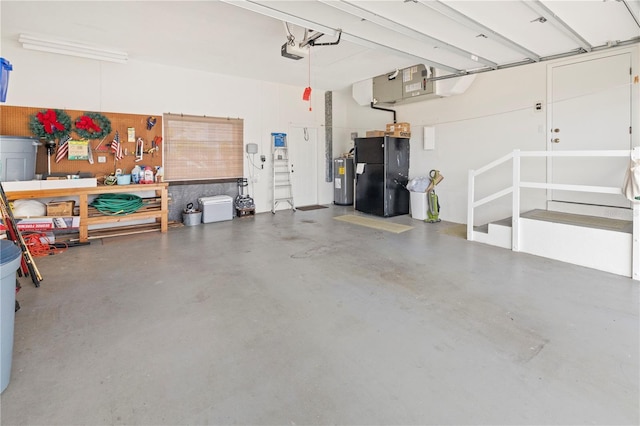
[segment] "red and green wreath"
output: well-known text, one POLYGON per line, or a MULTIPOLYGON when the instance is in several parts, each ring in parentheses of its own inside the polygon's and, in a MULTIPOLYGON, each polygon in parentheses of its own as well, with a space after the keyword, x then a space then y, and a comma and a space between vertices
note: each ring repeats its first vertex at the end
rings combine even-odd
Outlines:
POLYGON ((43 110, 31 116, 29 123, 30 129, 34 136, 40 139, 53 140, 59 140, 68 135, 71 130, 71 119, 69 115, 62 110, 56 109, 46 109, 48 110, 43 110))
POLYGON ((75 132, 83 139, 102 139, 111 133, 111 122, 107 117, 99 113, 91 112, 84 112, 86 113, 75 120, 75 132))

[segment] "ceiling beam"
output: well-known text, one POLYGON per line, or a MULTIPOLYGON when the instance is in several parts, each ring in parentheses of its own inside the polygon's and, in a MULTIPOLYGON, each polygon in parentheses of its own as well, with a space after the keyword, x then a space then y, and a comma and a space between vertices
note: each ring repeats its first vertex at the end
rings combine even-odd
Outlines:
POLYGON ((318 0, 322 3, 347 13, 398 33, 408 37, 428 43, 463 57, 474 61, 494 69, 497 69, 498 64, 480 56, 462 49, 409 27, 391 19, 381 16, 358 5, 353 4, 347 0, 318 0))
POLYGON ((336 29, 305 19, 281 11, 262 3, 249 0, 221 0, 222 2, 251 11, 276 19, 294 24, 301 27, 318 31, 330 36, 337 36, 338 32, 336 29))
POLYGON ((562 32, 578 44, 581 48, 587 52, 591 52, 592 48, 591 44, 585 40, 582 36, 560 18, 552 11, 538 0, 521 0, 522 3, 538 14, 552 24, 556 28, 562 32))
MULTIPOLYGON (((222 0, 220 1, 276 19, 294 24, 304 28, 322 32, 328 35, 335 36, 339 33, 339 29, 330 27, 271 7, 269 2, 260 2, 249 0, 222 0)), ((410 52, 401 50, 383 43, 376 41, 368 40, 354 34, 342 31, 342 39, 373 50, 382 51, 414 60, 423 61, 427 65, 458 75, 464 75, 468 72, 450 66, 433 61, 410 52)))
POLYGON ((408 52, 396 49, 396 48, 375 42, 353 35, 343 33, 342 38, 346 40, 364 47, 367 47, 373 50, 382 51, 411 59, 418 60, 425 63, 423 64, 425 65, 443 70, 459 76, 467 74, 467 71, 459 69, 424 58, 408 52))
POLYGON ((640 21, 638 15, 638 6, 637 2, 632 3, 628 0, 621 0, 634 20, 637 26, 640 27, 640 21), (632 5, 632 4, 636 6, 635 11, 634 9, 632 5))
POLYGON ((480 23, 451 7, 437 0, 417 0, 417 2, 436 11, 445 16, 465 26, 486 36, 490 39, 508 48, 521 54, 530 61, 539 62, 540 56, 517 43, 505 37, 488 27, 480 23))

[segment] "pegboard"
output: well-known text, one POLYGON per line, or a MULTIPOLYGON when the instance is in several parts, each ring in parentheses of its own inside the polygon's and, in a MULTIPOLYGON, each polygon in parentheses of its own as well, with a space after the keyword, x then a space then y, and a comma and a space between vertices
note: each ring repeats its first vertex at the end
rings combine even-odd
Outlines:
MULTIPOLYGON (((93 153, 94 164, 90 164, 87 160, 71 160, 64 158, 55 163, 55 152, 51 157, 51 174, 64 174, 88 173, 101 180, 104 176, 114 173, 117 168, 122 169, 123 173, 129 173, 135 165, 153 166, 162 166, 162 143, 157 151, 152 154, 147 153, 152 147, 152 142, 155 136, 162 136, 162 116, 155 116, 156 124, 151 130, 147 130, 147 118, 151 115, 126 114, 122 113, 100 112, 111 121, 112 131, 100 145, 100 140, 90 140, 93 153), (128 130, 131 126, 135 129, 135 139, 140 138, 144 141, 144 152, 142 161, 136 162, 135 150, 136 142, 128 142, 128 130), (115 155, 109 148, 117 130, 119 132, 120 142, 123 148, 124 156, 121 160, 115 161, 115 155), (106 163, 99 163, 99 157, 105 157, 106 163)), ((35 107, 21 107, 0 105, 0 134, 10 136, 21 136, 34 137, 29 128, 30 116, 49 108, 35 107)), ((36 174, 47 174, 48 165, 46 148, 42 146, 38 148, 36 163, 36 174)), ((64 110, 71 118, 72 122, 85 113, 94 111, 64 110)), ((72 139, 81 139, 72 130, 71 135, 72 139)))

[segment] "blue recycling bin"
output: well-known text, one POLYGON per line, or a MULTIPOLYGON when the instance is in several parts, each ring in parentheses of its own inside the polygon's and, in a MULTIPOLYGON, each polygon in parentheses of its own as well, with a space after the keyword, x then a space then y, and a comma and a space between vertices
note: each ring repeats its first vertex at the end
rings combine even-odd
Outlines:
POLYGON ((6 98, 9 81, 9 72, 13 70, 13 68, 10 62, 4 58, 0 58, 0 102, 6 102, 6 98))
POLYGON ((16 278, 16 273, 20 265, 22 251, 13 242, 2 239, 0 242, 0 394, 6 389, 9 383, 11 371, 14 334, 15 306, 16 278))

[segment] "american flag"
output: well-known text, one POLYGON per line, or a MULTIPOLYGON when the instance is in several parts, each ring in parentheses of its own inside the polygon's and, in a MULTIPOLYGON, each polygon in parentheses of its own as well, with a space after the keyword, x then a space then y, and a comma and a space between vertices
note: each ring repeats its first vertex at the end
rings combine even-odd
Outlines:
POLYGON ((56 154, 55 162, 57 163, 62 159, 66 157, 68 152, 69 146, 68 141, 72 138, 68 135, 66 135, 60 140, 56 154))
POLYGON ((123 153, 122 146, 120 143, 119 133, 120 132, 116 131, 114 138, 111 144, 111 151, 114 153, 116 160, 121 160, 123 157, 123 153))

